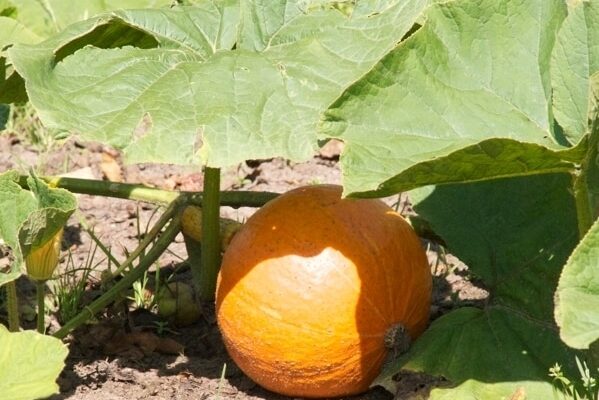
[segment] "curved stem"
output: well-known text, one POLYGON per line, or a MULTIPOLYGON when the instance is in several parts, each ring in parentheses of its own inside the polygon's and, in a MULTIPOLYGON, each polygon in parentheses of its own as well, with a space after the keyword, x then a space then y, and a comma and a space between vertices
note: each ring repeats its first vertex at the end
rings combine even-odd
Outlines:
MULTIPOLYGON (((62 177, 42 177, 43 180, 54 187, 63 188, 74 193, 103 196, 167 204, 171 202, 182 195, 187 197, 190 204, 203 205, 203 198, 202 193, 194 192, 183 192, 153 188, 145 185, 74 178, 62 177)), ((280 194, 269 192, 237 191, 226 191, 221 193, 221 205, 237 208, 240 207, 259 207, 280 194)), ((20 176, 18 184, 22 187, 27 189, 27 176, 20 176)))
POLYGON ((16 287, 16 283, 14 280, 5 284, 6 291, 7 297, 7 307, 9 331, 14 332, 19 332, 20 327, 17 292, 16 287))
POLYGON ((37 308, 37 331, 42 334, 46 333, 45 332, 45 281, 36 281, 37 308))
MULTIPOLYGON (((71 331, 84 323, 90 318, 109 304, 124 290, 128 289, 135 281, 142 277, 145 271, 158 259, 171 243, 179 232, 180 228, 180 216, 176 212, 174 217, 148 252, 140 261, 137 267, 133 269, 120 280, 110 289, 84 309, 76 316, 70 320, 52 336, 62 339, 71 331)), ((130 258, 122 265, 131 264, 133 260, 130 258)))
POLYGON ((220 169, 214 168, 206 167, 204 173, 203 203, 202 214, 202 231, 201 254, 201 269, 197 275, 199 280, 196 284, 199 289, 199 296, 202 301, 210 301, 214 299, 215 295, 217 277, 221 259, 220 254, 220 169))

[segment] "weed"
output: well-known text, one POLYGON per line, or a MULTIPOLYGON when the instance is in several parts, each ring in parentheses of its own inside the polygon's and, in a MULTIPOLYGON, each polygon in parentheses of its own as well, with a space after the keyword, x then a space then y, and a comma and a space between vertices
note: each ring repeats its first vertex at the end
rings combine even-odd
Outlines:
POLYGON ((97 245, 91 244, 85 263, 80 267, 76 267, 73 260, 72 254, 69 250, 66 266, 64 272, 57 277, 52 287, 53 294, 58 308, 58 321, 62 324, 76 316, 80 312, 83 307, 82 302, 84 293, 91 274, 103 260, 95 264, 93 262, 94 256, 97 249, 97 245))
POLYGON ((168 323, 167 321, 154 321, 155 329, 157 335, 163 337, 166 333, 177 334, 177 332, 169 328, 168 323))
POLYGON ((42 153, 47 153, 57 142, 65 137, 61 132, 44 127, 37 114, 34 108, 29 102, 23 105, 12 105, 10 115, 6 128, 8 132, 13 134, 25 143, 30 145, 42 153))
POLYGON ((222 399, 222 394, 221 394, 223 383, 224 385, 226 371, 227 365, 225 362, 223 365, 223 368, 221 374, 220 380, 219 380, 216 392, 215 399, 219 400, 222 399))
MULTIPOLYGON (((154 296, 150 290, 148 290, 148 271, 145 271, 142 278, 134 282, 132 286, 133 295, 128 298, 133 301, 137 309, 151 309, 154 303, 154 296)), ((159 271, 159 267, 157 267, 155 271, 159 271)))
MULTIPOLYGON (((565 376, 558 363, 549 369, 549 375, 552 379, 552 383, 554 388, 554 397, 558 399, 587 400, 599 400, 599 390, 597 386, 597 378, 591 374, 590 370, 585 362, 576 357, 576 361, 580 376, 580 382, 577 383, 565 376)), ((597 369, 597 377, 599 377, 599 369, 597 369)))

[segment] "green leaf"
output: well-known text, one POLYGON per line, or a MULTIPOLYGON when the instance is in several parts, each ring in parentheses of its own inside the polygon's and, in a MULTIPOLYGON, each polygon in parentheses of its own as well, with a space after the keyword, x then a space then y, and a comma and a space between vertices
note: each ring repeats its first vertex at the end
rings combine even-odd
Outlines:
MULTIPOLYGON (((90 17, 105 11, 122 8, 145 7, 161 7, 170 5, 172 0, 78 0, 76 7, 70 2, 62 0, 20 0, 16 3, 9 0, 1 0, 0 5, 0 61, 5 60, 2 52, 3 48, 18 43, 33 44, 53 35, 60 30, 70 24, 90 17)), ((22 78, 10 71, 8 79, 0 78, 0 103, 7 103, 26 102, 28 99, 22 78)))
POLYGON ((427 4, 427 0, 360 2, 350 9, 340 9, 339 2, 323 1, 309 7, 303 1, 269 2, 265 1, 247 2, 229 0, 204 4, 200 7, 114 12, 69 28, 59 36, 37 46, 20 45, 9 49, 10 58, 20 75, 25 78, 30 99, 47 126, 79 131, 84 138, 103 142, 123 149, 129 162, 163 162, 185 164, 202 162, 213 167, 225 167, 248 159, 281 156, 294 160, 303 160, 312 156, 318 141, 316 129, 320 114, 350 84, 366 72, 404 36, 427 4), (141 48, 131 39, 126 46, 96 45, 103 36, 102 29, 122 31, 120 27, 135 30, 155 38, 155 48, 141 48))
POLYGON ((560 328, 560 334, 563 341, 571 347, 580 349, 588 348, 590 344, 599 339, 599 219, 579 244, 569 259, 562 272, 556 294, 556 307, 555 318, 560 328))
POLYGON ((338 137, 347 144, 342 159, 345 193, 376 191, 383 182, 381 195, 433 183, 474 181, 499 177, 551 172, 574 168, 561 158, 559 152, 569 145, 555 128, 551 110, 550 58, 557 32, 566 15, 565 2, 557 0, 510 1, 483 0, 479 1, 451 1, 432 5, 422 28, 388 54, 367 74, 348 89, 326 112, 320 127, 326 137, 338 137), (435 170, 431 177, 422 171, 435 170))
POLYGON ((0 15, 0 50, 9 45, 15 43, 35 43, 40 41, 41 37, 28 29, 27 26, 12 18, 0 15))
POLYGON ((36 209, 31 212, 20 228, 19 233, 19 241, 23 256, 27 256, 31 247, 36 247, 41 245, 52 239, 65 224, 70 216, 76 208, 77 204, 74 195, 64 189, 50 188, 46 183, 32 175, 28 178, 27 182, 29 189, 37 201, 36 209))
POLYGON ((18 184, 19 174, 15 171, 8 171, 0 175, 0 237, 13 251, 14 260, 8 273, 0 273, 0 286, 17 278, 22 274, 22 265, 24 257, 28 252, 31 246, 44 243, 56 234, 59 229, 63 227, 69 217, 75 209, 76 201, 73 195, 65 190, 49 188, 46 184, 32 176, 28 181, 32 191, 25 190, 18 184))
POLYGON ((10 0, 0 0, 0 16, 2 16, 14 18, 16 15, 16 7, 14 3, 10 0))
POLYGON ((381 376, 377 383, 389 386, 391 376, 401 368, 446 377, 454 387, 433 390, 431 399, 454 399, 507 398, 522 386, 530 399, 552 398, 552 387, 547 371, 558 361, 567 372, 575 371, 575 353, 561 342, 553 317, 553 297, 561 269, 576 243, 578 232, 570 174, 548 174, 531 177, 513 178, 479 183, 446 185, 414 191, 415 209, 446 242, 449 250, 468 265, 473 282, 490 292, 480 309, 471 307, 457 309, 440 318, 420 337, 407 355, 381 376))
POLYGON ((75 6, 72 2, 61 0, 18 0, 16 7, 17 19, 40 37, 46 38, 63 29, 70 24, 79 21, 89 18, 102 12, 118 9, 163 7, 171 4, 173 0, 78 0, 75 6))
POLYGON ((53 337, 40 334, 34 331, 10 332, 0 323, 0 365, 0 392, 5 400, 27 400, 47 397, 58 392, 58 386, 55 381, 64 367, 64 361, 68 353, 67 347, 59 340, 53 337))
POLYGON ((14 260, 8 273, 0 273, 0 286, 18 278, 21 274, 22 265, 23 259, 18 240, 18 232, 20 227, 27 218, 30 213, 36 208, 36 200, 29 192, 22 189, 17 182, 19 174, 15 171, 8 171, 0 175, 0 237, 13 251, 14 260))
POLYGON ((590 109, 589 94, 591 90, 591 76, 599 71, 599 3, 585 1, 578 3, 569 10, 569 14, 560 30, 551 61, 553 93, 554 102, 553 107, 555 117, 563 128, 564 134, 570 143, 577 143, 587 131, 590 109))
MULTIPOLYGON (((418 163, 409 168, 399 175, 381 183, 376 190, 357 193, 353 196, 366 197, 390 196, 400 191, 411 190, 422 186, 423 182, 431 182, 436 184, 453 183, 461 181, 471 182, 510 177, 535 175, 542 173, 548 173, 567 172, 573 169, 573 162, 580 161, 585 156, 588 149, 587 143, 583 141, 575 148, 559 151, 552 151, 540 145, 523 143, 510 139, 488 139, 449 154, 441 160, 435 159, 418 163)), ((362 172, 353 172, 351 179, 356 182, 372 180, 372 170, 367 170, 362 172)), ((346 166, 350 166, 352 161, 353 153, 347 152, 343 155, 346 166)))

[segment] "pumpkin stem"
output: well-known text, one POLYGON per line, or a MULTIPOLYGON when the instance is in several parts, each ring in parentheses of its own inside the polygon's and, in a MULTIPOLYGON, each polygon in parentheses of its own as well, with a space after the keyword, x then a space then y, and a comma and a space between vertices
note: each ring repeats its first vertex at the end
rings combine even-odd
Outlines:
POLYGON ((385 347, 389 350, 389 354, 388 358, 394 359, 400 356, 408 351, 410 347, 412 342, 411 337, 406 327, 402 323, 398 323, 393 325, 386 331, 384 339, 385 347))

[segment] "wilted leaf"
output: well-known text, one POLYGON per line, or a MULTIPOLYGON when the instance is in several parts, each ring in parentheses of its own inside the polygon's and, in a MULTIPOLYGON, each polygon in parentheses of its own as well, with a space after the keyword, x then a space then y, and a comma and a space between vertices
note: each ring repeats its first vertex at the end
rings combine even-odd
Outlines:
POLYGON ((102 159, 100 164, 100 168, 105 178, 110 181, 117 182, 122 182, 123 178, 122 170, 120 165, 117 161, 111 154, 104 152, 102 155, 102 159))

